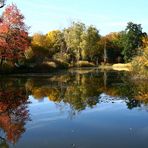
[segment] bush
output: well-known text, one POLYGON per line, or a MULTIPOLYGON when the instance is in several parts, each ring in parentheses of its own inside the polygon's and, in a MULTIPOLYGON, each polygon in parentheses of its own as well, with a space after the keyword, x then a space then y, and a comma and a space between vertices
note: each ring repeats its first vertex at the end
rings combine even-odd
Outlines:
POLYGON ((138 76, 139 77, 148 77, 148 49, 146 49, 143 54, 143 55, 135 57, 132 61, 132 64, 133 74, 138 76))
POLYGON ((54 60, 57 60, 62 62, 62 63, 66 62, 66 63, 70 62, 70 55, 66 53, 56 53, 53 57, 54 60))

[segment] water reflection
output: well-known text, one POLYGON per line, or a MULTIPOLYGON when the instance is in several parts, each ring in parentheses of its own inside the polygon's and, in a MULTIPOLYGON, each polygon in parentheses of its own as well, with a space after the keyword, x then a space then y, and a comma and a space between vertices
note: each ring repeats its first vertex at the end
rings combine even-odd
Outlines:
MULTIPOLYGON (((74 110, 79 111, 83 110, 87 107, 92 107, 99 103, 100 98, 102 93, 104 93, 110 96, 115 98, 113 99, 119 99, 124 100, 127 104, 127 108, 131 109, 135 107, 140 107, 141 104, 147 104, 148 98, 148 85, 147 81, 134 81, 125 76, 125 73, 117 72, 119 73, 115 72, 96 73, 97 72, 86 73, 86 70, 84 74, 83 75, 82 70, 79 74, 78 70, 76 73, 71 73, 59 76, 59 75, 40 81, 36 79, 31 79, 27 80, 26 85, 26 89, 34 98, 39 100, 48 97, 49 101, 57 102, 57 103, 61 102, 68 103, 74 110)), ((109 96, 107 99, 109 100, 109 96)))
POLYGON ((6 138, 6 140, 14 144, 16 143, 21 136, 25 131, 25 125, 26 123, 29 119, 29 112, 27 108, 28 103, 29 103, 27 94, 26 93, 24 85, 20 85, 22 84, 20 80, 21 79, 1 79, 0 82, 0 129, 2 134, 3 132, 4 137, 0 137, 1 145, 2 145, 6 144, 7 146, 5 139, 3 138, 6 138))
POLYGON ((147 108, 148 98, 148 83, 145 81, 134 81, 128 78, 128 73, 118 72, 105 72, 107 71, 100 72, 97 70, 77 70, 69 72, 48 77, 41 77, 19 78, 1 78, 0 83, 0 127, 2 135, 0 138, 1 145, 7 145, 7 142, 16 143, 21 136, 25 131, 25 127, 26 123, 30 120, 28 106, 31 102, 27 99, 31 96, 36 100, 43 101, 46 97, 50 101, 55 103, 59 105, 61 104, 65 106, 68 105, 70 108, 70 114, 71 118, 79 112, 88 108, 92 108, 98 104, 105 103, 113 103, 118 100, 122 100, 126 104, 128 109, 132 109, 138 107, 145 106, 145 110, 147 108))

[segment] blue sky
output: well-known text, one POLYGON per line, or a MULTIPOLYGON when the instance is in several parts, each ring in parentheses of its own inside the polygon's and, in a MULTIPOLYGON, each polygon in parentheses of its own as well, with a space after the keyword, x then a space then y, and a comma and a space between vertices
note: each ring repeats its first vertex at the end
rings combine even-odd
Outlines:
POLYGON ((148 1, 146 0, 7 0, 7 4, 14 2, 25 16, 26 20, 25 20, 27 25, 31 26, 30 33, 32 34, 36 32, 39 32, 46 33, 49 31, 56 29, 62 29, 68 26, 69 26, 72 21, 80 21, 86 24, 87 25, 91 25, 91 24, 97 27, 102 35, 108 34, 109 32, 113 32, 120 31, 124 29, 125 29, 127 22, 131 21, 135 23, 142 24, 143 30, 144 31, 148 32, 148 18, 147 20, 148 12, 148 1))

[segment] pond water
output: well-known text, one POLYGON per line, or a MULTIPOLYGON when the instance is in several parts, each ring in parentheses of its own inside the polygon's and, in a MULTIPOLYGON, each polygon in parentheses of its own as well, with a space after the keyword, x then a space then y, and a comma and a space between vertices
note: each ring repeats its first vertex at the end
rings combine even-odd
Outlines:
POLYGON ((77 70, 64 71, 51 75, 16 77, 1 77, 0 82, 0 147, 5 148, 11 147, 20 148, 148 148, 148 81, 136 81, 129 79, 129 72, 101 71, 94 69, 85 69, 77 70))

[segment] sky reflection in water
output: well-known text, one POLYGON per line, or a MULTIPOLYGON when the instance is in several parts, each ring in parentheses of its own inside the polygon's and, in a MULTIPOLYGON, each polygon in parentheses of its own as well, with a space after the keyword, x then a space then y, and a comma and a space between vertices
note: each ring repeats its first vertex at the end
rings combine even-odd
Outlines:
POLYGON ((77 70, 72 72, 65 72, 47 77, 10 78, 2 78, 0 81, 0 138, 0 147, 4 146, 7 147, 19 147, 23 148, 34 147, 38 148, 42 147, 67 148, 99 148, 97 147, 106 148, 110 147, 119 148, 132 148, 130 147, 139 148, 147 148, 148 142, 147 140, 148 136, 148 108, 147 104, 148 98, 148 84, 146 81, 142 82, 142 81, 137 82, 131 80, 126 76, 130 74, 119 72, 99 72, 96 70, 77 70))

